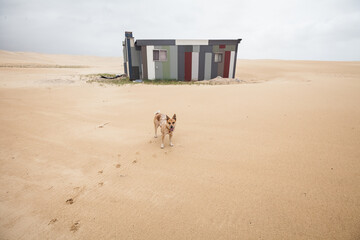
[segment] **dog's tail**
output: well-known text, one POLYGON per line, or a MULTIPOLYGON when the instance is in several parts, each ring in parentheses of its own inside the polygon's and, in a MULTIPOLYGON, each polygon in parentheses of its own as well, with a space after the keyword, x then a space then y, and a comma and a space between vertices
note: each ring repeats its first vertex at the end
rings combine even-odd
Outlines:
POLYGON ((159 110, 155 112, 154 115, 156 115, 160 113, 160 110, 159 110))

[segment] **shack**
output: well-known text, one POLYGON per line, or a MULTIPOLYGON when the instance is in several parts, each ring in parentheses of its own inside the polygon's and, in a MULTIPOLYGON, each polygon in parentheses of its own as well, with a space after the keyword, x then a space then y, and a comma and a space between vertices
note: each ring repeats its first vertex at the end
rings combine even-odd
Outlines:
POLYGON ((131 80, 138 79, 147 79, 151 80, 158 79, 170 79, 186 81, 197 80, 208 80, 220 76, 224 78, 234 78, 235 74, 238 45, 242 39, 208 40, 186 40, 162 39, 134 40, 132 32, 125 32, 125 41, 123 41, 123 46, 124 66, 125 72, 131 80))

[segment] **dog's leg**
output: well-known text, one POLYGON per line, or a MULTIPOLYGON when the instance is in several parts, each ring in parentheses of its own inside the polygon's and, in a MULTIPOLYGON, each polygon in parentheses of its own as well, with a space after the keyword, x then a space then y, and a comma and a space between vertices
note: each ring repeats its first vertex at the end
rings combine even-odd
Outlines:
POLYGON ((162 142, 161 147, 163 150, 164 146, 164 139, 165 135, 163 133, 162 135, 162 142))
POLYGON ((158 127, 156 123, 154 123, 154 125, 155 133, 154 138, 157 138, 157 129, 158 127))
POLYGON ((169 134, 169 136, 170 146, 173 147, 174 145, 172 143, 172 134, 169 134))

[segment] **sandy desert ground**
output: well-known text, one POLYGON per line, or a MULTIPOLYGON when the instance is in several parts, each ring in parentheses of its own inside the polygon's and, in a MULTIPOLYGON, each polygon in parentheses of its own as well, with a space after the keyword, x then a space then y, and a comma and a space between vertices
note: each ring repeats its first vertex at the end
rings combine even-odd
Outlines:
POLYGON ((259 83, 215 86, 163 86, 135 85, 115 86, 86 83, 78 76, 91 73, 123 73, 121 58, 113 58, 19 53, 0 51, 0 239, 360 239, 360 62, 336 62, 257 60, 238 60, 236 78, 259 83), (177 115, 178 121, 173 140, 175 146, 160 149, 160 138, 153 139, 153 114, 156 110, 177 115))

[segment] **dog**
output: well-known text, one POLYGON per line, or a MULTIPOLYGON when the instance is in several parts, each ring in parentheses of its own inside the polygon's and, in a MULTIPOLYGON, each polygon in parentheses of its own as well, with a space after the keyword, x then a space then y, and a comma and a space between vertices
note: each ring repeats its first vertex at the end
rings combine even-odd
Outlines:
POLYGON ((175 129, 176 123, 176 114, 174 114, 172 118, 164 114, 161 114, 160 111, 156 111, 158 112, 155 112, 154 120, 155 136, 153 137, 157 138, 157 130, 159 126, 161 128, 162 138, 161 148, 163 149, 164 147, 164 139, 167 134, 169 134, 169 139, 170 145, 171 147, 175 145, 172 144, 172 139, 173 133, 175 129))

